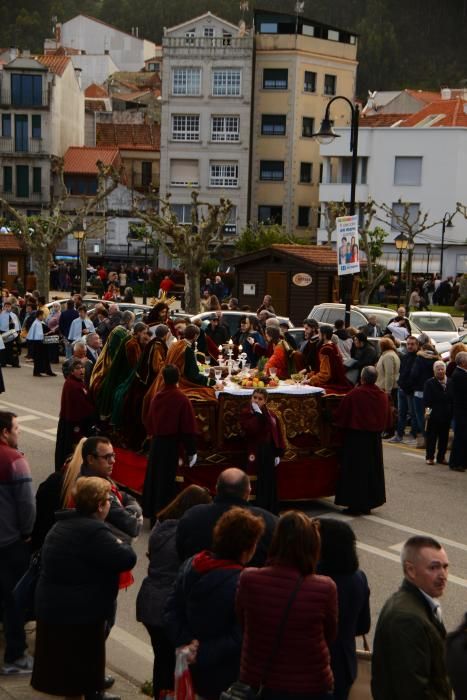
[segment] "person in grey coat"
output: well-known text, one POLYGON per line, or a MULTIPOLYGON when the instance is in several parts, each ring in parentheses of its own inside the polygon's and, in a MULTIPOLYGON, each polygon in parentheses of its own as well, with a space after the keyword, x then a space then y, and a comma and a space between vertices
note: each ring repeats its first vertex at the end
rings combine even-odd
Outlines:
POLYGON ((136 608, 137 620, 145 625, 151 640, 155 656, 153 670, 153 695, 157 699, 161 690, 173 690, 174 680, 175 658, 174 648, 164 631, 162 617, 166 602, 174 584, 181 563, 176 546, 176 533, 179 521, 183 514, 195 505, 211 503, 212 499, 207 490, 195 485, 191 485, 185 489, 159 513, 149 539, 149 561, 148 574, 143 581, 137 597, 136 608))

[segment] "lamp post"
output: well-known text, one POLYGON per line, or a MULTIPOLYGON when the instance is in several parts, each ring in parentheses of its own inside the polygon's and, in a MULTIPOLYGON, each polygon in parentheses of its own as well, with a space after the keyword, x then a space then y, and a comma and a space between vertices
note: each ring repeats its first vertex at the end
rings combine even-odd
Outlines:
POLYGON ((86 232, 86 222, 87 221, 83 220, 83 230, 74 231, 73 235, 77 241, 77 272, 80 276, 80 292, 82 287, 82 283, 81 276, 82 278, 81 259, 81 241, 85 238, 86 232))
POLYGON ((453 227, 452 220, 452 215, 448 212, 446 212, 443 217, 442 222, 442 232, 441 243, 440 266, 440 275, 441 281, 443 278, 443 269, 444 251, 444 247, 445 233, 446 227, 451 228, 453 227))
POLYGON ((427 260, 427 264, 426 273, 428 276, 429 272, 429 268, 431 252, 431 243, 427 243, 426 246, 427 260))
POLYGON ((401 232, 398 236, 395 237, 394 242, 397 250, 399 254, 399 260, 398 283, 398 302, 397 300, 398 308, 400 305, 401 298, 402 276, 402 257, 403 251, 407 249, 409 240, 405 234, 401 232))
MULTIPOLYGON (((340 137, 340 134, 336 134, 333 128, 333 122, 330 118, 330 106, 337 100, 342 100, 346 102, 351 111, 350 151, 352 155, 351 172, 351 185, 349 211, 350 216, 355 214, 355 202, 357 175, 358 159, 358 136, 360 111, 358 105, 354 105, 346 96, 335 96, 327 104, 324 117, 321 123, 320 130, 312 136, 322 144, 330 144, 335 138, 340 137)), ((344 299, 345 303, 345 327, 350 326, 350 311, 353 274, 341 280, 341 295, 344 299)))
POLYGON ((144 258, 143 281, 143 287, 142 292, 143 300, 143 304, 147 304, 147 287, 146 283, 147 273, 147 261, 148 241, 147 234, 144 239, 145 246, 144 251, 144 258))

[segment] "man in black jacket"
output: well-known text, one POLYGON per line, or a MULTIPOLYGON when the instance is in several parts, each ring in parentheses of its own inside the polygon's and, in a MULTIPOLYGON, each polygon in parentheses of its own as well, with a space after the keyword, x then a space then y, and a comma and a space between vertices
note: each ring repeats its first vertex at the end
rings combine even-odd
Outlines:
POLYGON ((354 336, 353 346, 351 349, 351 357, 355 361, 352 367, 358 369, 358 379, 364 366, 368 366, 375 365, 378 358, 377 355, 377 351, 372 343, 369 342, 365 333, 361 331, 354 336))
POLYGON ((213 503, 195 506, 187 511, 180 520, 177 529, 176 544, 178 553, 181 561, 211 547, 214 527, 222 515, 233 506, 239 506, 248 509, 255 515, 259 515, 263 518, 265 525, 265 531, 258 544, 255 555, 249 564, 251 566, 264 566, 272 537, 278 518, 270 512, 258 507, 251 506, 248 501, 251 491, 250 481, 248 475, 240 469, 230 468, 221 473, 216 484, 216 494, 213 503))
POLYGON ((448 389, 448 384, 446 374, 446 366, 443 360, 434 361, 433 367, 434 377, 427 380, 424 385, 423 401, 425 412, 428 416, 426 432, 426 463, 434 464, 436 444, 438 442, 438 448, 436 461, 440 464, 448 464, 445 457, 448 442, 449 430, 452 417, 452 399, 448 389))
POLYGON ((466 471, 467 465, 467 352, 460 352, 456 357, 456 368, 451 376, 449 384, 449 391, 452 398, 453 406, 454 428, 454 438, 449 463, 450 469, 456 471, 466 471))
POLYGON ((395 435, 387 442, 402 443, 408 416, 410 412, 411 422, 411 439, 407 440, 407 444, 416 445, 417 428, 416 416, 413 401, 413 395, 414 389, 412 379, 412 368, 417 356, 419 348, 419 341, 413 336, 408 336, 406 342, 407 352, 401 358, 398 383, 398 421, 395 435))

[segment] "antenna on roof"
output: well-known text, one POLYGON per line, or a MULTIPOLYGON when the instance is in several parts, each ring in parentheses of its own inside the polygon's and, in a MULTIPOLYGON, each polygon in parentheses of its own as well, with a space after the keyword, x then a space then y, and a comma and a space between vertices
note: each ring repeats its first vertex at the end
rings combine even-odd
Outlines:
POLYGON ((298 21, 299 15, 303 14, 304 13, 305 5, 305 0, 296 0, 295 5, 296 22, 295 31, 296 36, 298 33, 298 21))
POLYGON ((240 11, 242 15, 242 19, 246 12, 248 12, 249 8, 249 0, 240 0, 239 7, 240 7, 240 11))

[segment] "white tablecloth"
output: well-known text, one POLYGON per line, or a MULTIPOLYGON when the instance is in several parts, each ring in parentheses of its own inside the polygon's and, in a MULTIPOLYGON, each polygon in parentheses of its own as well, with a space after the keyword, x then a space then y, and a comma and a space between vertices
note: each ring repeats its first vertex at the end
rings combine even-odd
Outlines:
MULTIPOLYGON (((293 396, 304 395, 319 394, 324 392, 323 388, 306 385, 298 385, 282 384, 277 387, 271 388, 267 388, 268 394, 289 394, 293 396)), ((250 388, 242 387, 234 383, 225 386, 222 392, 216 392, 216 396, 222 393, 233 395, 247 396, 252 394, 255 388, 250 388)))

